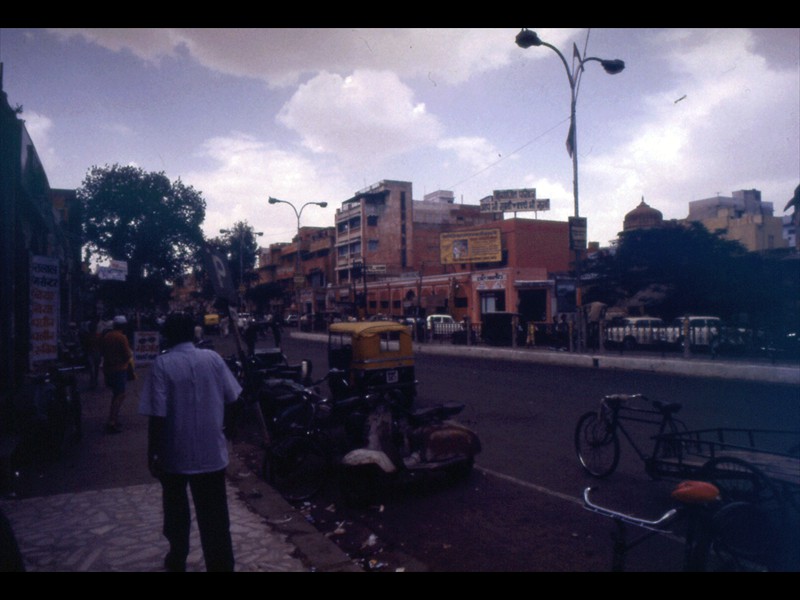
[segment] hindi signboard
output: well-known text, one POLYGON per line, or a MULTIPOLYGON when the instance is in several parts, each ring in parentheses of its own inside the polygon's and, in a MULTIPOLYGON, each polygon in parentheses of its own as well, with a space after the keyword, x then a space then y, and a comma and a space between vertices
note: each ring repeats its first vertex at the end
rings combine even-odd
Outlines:
POLYGON ((585 250, 587 247, 587 219, 584 217, 569 217, 570 250, 576 250, 574 251, 585 250))
POLYGON ((550 199, 536 199, 536 188, 525 188, 523 189, 493 190, 493 195, 484 198, 480 200, 481 212, 503 212, 546 211, 550 209, 550 199))
POLYGON ((109 266, 97 266, 97 272, 98 278, 102 280, 109 280, 124 281, 127 279, 128 271, 128 266, 126 261, 111 260, 109 266))
POLYGON ((134 360, 136 365, 146 364, 152 362, 158 355, 160 351, 160 335, 158 331, 136 331, 134 334, 134 360))
POLYGON ((58 336, 60 289, 59 264, 57 259, 43 256, 32 256, 30 270, 30 360, 31 364, 41 361, 58 359, 58 336))
POLYGON ((467 263, 482 263, 499 262, 502 258, 501 234, 498 228, 473 231, 447 232, 440 234, 440 258, 442 264, 467 263))

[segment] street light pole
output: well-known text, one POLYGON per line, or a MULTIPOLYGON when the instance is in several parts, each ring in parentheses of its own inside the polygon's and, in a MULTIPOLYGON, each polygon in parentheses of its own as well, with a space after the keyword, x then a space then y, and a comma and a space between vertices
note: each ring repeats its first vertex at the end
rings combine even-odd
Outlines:
POLYGON ((576 116, 577 102, 581 77, 586 63, 594 61, 599 63, 608 74, 618 74, 626 67, 624 61, 617 59, 609 60, 596 57, 581 57, 578 47, 573 43, 573 66, 572 70, 560 50, 554 46, 541 40, 535 32, 528 29, 522 29, 517 35, 515 39, 517 45, 524 49, 534 46, 543 46, 555 52, 560 59, 565 69, 570 88, 570 126, 566 143, 568 153, 572 160, 573 176, 574 224, 570 223, 570 249, 575 250, 575 259, 577 277, 576 286, 576 306, 580 318, 578 348, 582 351, 583 341, 583 321, 580 311, 581 306, 580 287, 580 251, 585 248, 585 229, 582 237, 581 248, 573 240, 573 228, 577 229, 580 222, 579 204, 578 161, 576 116))
POLYGON ((300 249, 301 241, 300 237, 301 231, 301 216, 304 209, 310 205, 315 205, 325 209, 327 202, 307 202, 301 206, 298 211, 294 204, 288 201, 278 199, 270 196, 268 199, 269 204, 283 203, 289 205, 293 210, 295 214, 297 223, 297 246, 295 266, 295 283, 294 283, 297 307, 299 312, 301 303, 299 286, 297 284, 297 278, 302 275, 301 270, 300 249))
MULTIPOLYGON (((244 286, 243 253, 244 249, 244 235, 245 231, 244 227, 240 227, 238 231, 239 243, 239 264, 240 268, 239 272, 240 280, 239 284, 242 289, 244 286)), ((233 230, 224 229, 220 229, 219 233, 229 235, 235 233, 233 230)), ((258 232, 252 231, 253 236, 262 236, 264 232, 258 232)))

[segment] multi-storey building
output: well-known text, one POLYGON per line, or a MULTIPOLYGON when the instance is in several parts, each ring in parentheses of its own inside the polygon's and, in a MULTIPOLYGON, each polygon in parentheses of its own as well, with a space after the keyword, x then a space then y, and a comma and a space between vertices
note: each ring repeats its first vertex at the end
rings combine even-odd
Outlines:
POLYGON ((687 221, 699 221, 711 232, 720 232, 725 239, 738 241, 750 251, 760 251, 789 247, 783 233, 783 224, 781 218, 773 216, 773 203, 761 201, 761 191, 753 189, 732 192, 732 197, 719 196, 690 202, 687 221))

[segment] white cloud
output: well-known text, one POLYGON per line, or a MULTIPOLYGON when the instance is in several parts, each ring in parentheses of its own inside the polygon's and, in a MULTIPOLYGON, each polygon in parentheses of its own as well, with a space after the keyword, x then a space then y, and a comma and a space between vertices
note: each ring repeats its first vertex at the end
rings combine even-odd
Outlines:
MULTIPOLYGON (((212 168, 189 173, 181 180, 202 192, 207 204, 204 230, 209 237, 217 236, 219 228, 227 228, 239 221, 245 221, 266 234, 262 240, 266 244, 278 241, 290 241, 296 230, 296 218, 289 207, 269 205, 267 200, 271 196, 289 201, 299 208, 304 202, 327 200, 316 195, 322 190, 338 199, 346 198, 350 191, 335 172, 325 173, 302 156, 277 149, 248 135, 233 132, 230 136, 210 139, 204 145, 202 154, 214 163, 212 168)), ((334 222, 330 208, 326 211, 305 211, 302 216, 302 225, 329 226, 334 222)))
POLYGON ((436 144, 438 148, 444 150, 450 150, 454 151, 459 159, 467 164, 468 168, 476 170, 484 169, 496 163, 503 158, 499 150, 485 138, 473 136, 474 137, 459 137, 443 139, 436 144))
POLYGON ((465 81, 476 73, 494 69, 507 64, 513 45, 509 43, 509 29, 479 29, 339 28, 305 29, 301 28, 255 29, 206 28, 200 29, 61 29, 52 31, 63 38, 78 36, 113 51, 129 50, 144 61, 157 62, 164 57, 175 56, 179 48, 185 49, 193 58, 206 67, 223 73, 261 79, 275 86, 293 85, 309 74, 313 75, 325 71, 341 73, 357 69, 392 70, 402 77, 425 77, 442 84, 451 84, 465 81))
POLYGON ((46 170, 51 169, 56 169, 62 162, 57 155, 52 143, 50 134, 53 129, 53 121, 47 116, 34 112, 23 112, 22 117, 25 123, 25 127, 34 144, 38 155, 46 170))
POLYGON ((414 101, 413 92, 393 73, 360 70, 346 77, 336 74, 322 73, 300 87, 279 113, 277 120, 300 135, 304 146, 313 152, 335 154, 337 158, 351 165, 377 164, 382 160, 435 142, 441 131, 441 126, 435 117, 427 113, 423 104, 414 101))

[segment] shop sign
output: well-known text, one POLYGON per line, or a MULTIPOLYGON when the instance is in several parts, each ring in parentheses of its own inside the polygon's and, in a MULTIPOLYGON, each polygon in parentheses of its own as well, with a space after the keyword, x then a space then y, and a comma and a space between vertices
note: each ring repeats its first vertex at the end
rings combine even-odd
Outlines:
POLYGON ((59 265, 57 259, 43 256, 31 256, 30 289, 30 360, 32 364, 39 361, 54 360, 58 358, 58 335, 60 288, 59 265))
POLYGON ((482 273, 473 276, 473 282, 475 289, 480 291, 497 290, 504 290, 506 287, 507 277, 506 273, 495 272, 491 274, 482 273))

